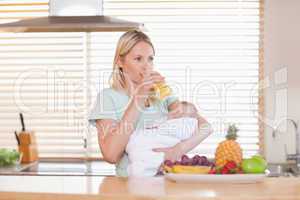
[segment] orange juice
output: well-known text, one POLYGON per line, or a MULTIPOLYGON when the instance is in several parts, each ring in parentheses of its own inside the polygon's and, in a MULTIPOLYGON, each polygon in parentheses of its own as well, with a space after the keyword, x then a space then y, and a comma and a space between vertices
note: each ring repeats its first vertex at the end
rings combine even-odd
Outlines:
POLYGON ((167 84, 163 83, 159 83, 155 85, 154 88, 155 94, 154 94, 156 99, 160 100, 164 100, 163 99, 171 94, 171 89, 167 84))

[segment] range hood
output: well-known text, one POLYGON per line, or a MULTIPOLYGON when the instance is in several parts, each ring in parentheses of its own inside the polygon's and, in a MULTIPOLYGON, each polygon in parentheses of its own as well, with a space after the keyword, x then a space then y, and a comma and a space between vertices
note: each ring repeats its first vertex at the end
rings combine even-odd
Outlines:
POLYGON ((14 33, 23 32, 108 32, 125 31, 135 29, 144 29, 143 24, 119 19, 108 16, 102 16, 102 0, 50 0, 49 6, 50 10, 50 15, 47 17, 42 17, 18 21, 12 23, 0 24, 0 32, 16 32, 14 33))
POLYGON ((110 17, 106 16, 48 16, 50 17, 45 17, 23 20, 17 22, 4 24, 0 24, 0 32, 13 32, 17 33, 18 32, 108 32, 125 31, 133 29, 143 29, 143 25, 139 23, 131 22, 110 17))

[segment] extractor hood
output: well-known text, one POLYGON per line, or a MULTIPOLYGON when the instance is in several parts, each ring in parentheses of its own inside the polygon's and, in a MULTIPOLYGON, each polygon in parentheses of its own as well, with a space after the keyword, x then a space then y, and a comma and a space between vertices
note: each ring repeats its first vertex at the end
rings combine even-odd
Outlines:
POLYGON ((50 0, 49 5, 50 11, 50 15, 47 17, 42 17, 23 20, 11 23, 0 24, 0 32, 108 32, 125 31, 135 29, 143 29, 143 24, 119 19, 108 16, 102 16, 102 0, 50 0))
POLYGON ((45 17, 23 20, 17 22, 4 24, 0 24, 0 32, 97 32, 120 31, 125 31, 133 29, 142 29, 143 25, 138 23, 122 20, 106 16, 48 16, 50 17, 45 17))

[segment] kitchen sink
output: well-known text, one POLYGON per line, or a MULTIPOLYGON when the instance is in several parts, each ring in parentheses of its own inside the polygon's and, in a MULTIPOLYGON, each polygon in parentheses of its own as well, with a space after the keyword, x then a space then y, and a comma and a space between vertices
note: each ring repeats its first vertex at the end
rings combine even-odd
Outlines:
POLYGON ((268 173, 267 173, 269 177, 278 177, 282 176, 287 177, 299 177, 300 175, 299 169, 295 163, 279 163, 281 164, 271 163, 273 164, 268 164, 268 173))
POLYGON ((89 176, 111 176, 115 175, 115 169, 114 165, 112 165, 106 162, 102 161, 39 161, 34 163, 33 163, 23 168, 20 171, 21 174, 32 175, 68 175, 89 176))

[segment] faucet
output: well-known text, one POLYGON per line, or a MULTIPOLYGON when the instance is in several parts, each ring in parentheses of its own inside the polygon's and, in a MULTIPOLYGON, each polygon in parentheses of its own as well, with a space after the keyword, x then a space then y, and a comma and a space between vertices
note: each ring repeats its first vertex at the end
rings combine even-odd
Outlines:
MULTIPOLYGON (((286 159, 288 160, 292 160, 296 161, 296 165, 299 171, 300 169, 300 133, 299 126, 296 122, 295 120, 291 119, 286 119, 287 123, 289 121, 293 124, 295 132, 296 140, 296 154, 289 154, 288 155, 286 146, 285 144, 285 149, 286 159)), ((276 137, 276 133, 278 128, 281 124, 284 121, 282 121, 277 125, 278 126, 273 129, 272 136, 274 138, 276 137)))

